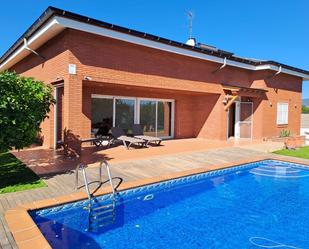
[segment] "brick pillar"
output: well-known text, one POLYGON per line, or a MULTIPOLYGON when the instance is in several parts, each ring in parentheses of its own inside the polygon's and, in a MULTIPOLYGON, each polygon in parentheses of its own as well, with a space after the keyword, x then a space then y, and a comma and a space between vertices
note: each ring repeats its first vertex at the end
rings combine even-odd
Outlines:
POLYGON ((198 130, 197 138, 198 137, 219 140, 227 140, 227 130, 228 112, 224 110, 224 106, 222 102, 224 98, 225 94, 223 93, 220 95, 212 95, 204 96, 204 101, 199 104, 197 104, 192 108, 198 115, 203 117, 207 113, 206 118, 202 126, 198 130))
POLYGON ((224 106, 222 102, 224 98, 225 94, 221 94, 216 104, 216 108, 217 108, 219 113, 220 119, 219 124, 220 122, 220 127, 221 127, 220 131, 218 135, 218 139, 221 140, 227 140, 227 136, 228 122, 228 111, 226 111, 224 110, 224 106))
POLYGON ((76 75, 70 75, 65 79, 64 86, 64 109, 63 113, 64 117, 63 122, 63 128, 69 129, 73 134, 78 136, 81 138, 86 138, 90 136, 90 122, 89 118, 83 112, 83 82, 81 78, 76 75))
MULTIPOLYGON (((48 117, 44 119, 44 120, 40 125, 41 131, 41 135, 43 139, 43 146, 47 148, 53 148, 54 146, 54 121, 55 105, 51 105, 53 106, 50 106, 50 110, 48 114, 48 117)), ((54 88, 52 88, 52 93, 54 97, 54 88)))

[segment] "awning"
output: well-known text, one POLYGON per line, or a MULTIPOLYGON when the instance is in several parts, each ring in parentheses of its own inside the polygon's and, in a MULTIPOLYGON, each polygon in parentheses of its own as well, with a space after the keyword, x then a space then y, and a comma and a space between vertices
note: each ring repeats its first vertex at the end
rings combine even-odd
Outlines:
POLYGON ((224 91, 228 91, 232 93, 238 93, 238 95, 246 95, 245 93, 249 94, 251 93, 256 95, 257 94, 264 94, 269 91, 268 90, 259 88, 241 87, 237 86, 227 85, 222 85, 222 87, 224 91), (245 94, 240 94, 243 93, 245 94))
POLYGON ((266 89, 255 88, 243 87, 228 85, 222 85, 223 90, 227 93, 226 94, 225 101, 226 99, 224 110, 228 110, 228 109, 238 98, 242 96, 251 97, 256 97, 264 95, 267 91, 266 89))

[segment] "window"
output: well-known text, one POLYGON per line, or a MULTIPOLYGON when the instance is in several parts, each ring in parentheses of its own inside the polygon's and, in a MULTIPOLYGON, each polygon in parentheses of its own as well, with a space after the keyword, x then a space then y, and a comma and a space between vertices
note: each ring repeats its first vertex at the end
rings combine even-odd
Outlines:
POLYGON ((127 134, 131 134, 132 132, 131 128, 133 124, 140 124, 145 135, 155 136, 165 138, 173 136, 173 126, 172 122, 173 112, 173 100, 149 99, 130 97, 121 97, 92 94, 92 136, 101 135, 105 135, 109 134, 112 127, 121 127, 127 134))
POLYGON ((167 137, 171 136, 171 102, 162 101, 158 101, 157 109, 158 107, 157 114, 157 136, 160 137, 167 137))
POLYGON ((139 120, 145 135, 155 136, 160 137, 172 137, 171 127, 172 103, 171 101, 151 100, 140 100, 139 104, 140 112, 139 120))
POLYGON ((131 128, 134 123, 135 113, 135 100, 129 99, 124 99, 120 98, 122 99, 115 99, 115 119, 114 126, 122 128, 126 133, 131 133, 131 128))
POLYGON ((156 101, 150 100, 141 100, 140 103, 140 124, 145 135, 152 136, 156 136, 156 112, 157 114, 156 107, 156 101))
POLYGON ((129 99, 120 97, 102 96, 94 95, 92 98, 92 135, 105 135, 109 134, 111 127, 119 127, 123 129, 127 133, 131 132, 130 128, 134 124, 135 118, 135 99, 133 98, 129 99))
POLYGON ((277 106, 277 124, 279 125, 288 124, 288 103, 278 103, 277 106))
POLYGON ((113 125, 113 99, 111 98, 92 98, 92 134, 95 135, 107 135, 113 125))

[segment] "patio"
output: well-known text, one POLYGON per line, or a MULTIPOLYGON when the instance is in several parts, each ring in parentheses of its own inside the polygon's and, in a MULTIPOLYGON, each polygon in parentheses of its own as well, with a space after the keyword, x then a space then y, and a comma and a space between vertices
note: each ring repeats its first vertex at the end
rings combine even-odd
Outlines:
MULTIPOLYGON (((92 165, 104 158, 108 160, 111 166, 112 175, 115 179, 115 183, 121 184, 143 179, 178 173, 184 171, 193 170, 201 168, 212 170, 221 167, 228 163, 235 163, 256 158, 275 157, 267 152, 282 148, 282 143, 274 142, 250 141, 241 141, 237 142, 231 141, 213 141, 201 139, 186 139, 182 140, 176 140, 164 141, 162 146, 142 149, 135 149, 127 150, 122 146, 120 146, 106 150, 99 150, 93 147, 84 147, 82 158, 75 160, 65 158, 61 153, 42 148, 22 151, 13 153, 24 162, 34 171, 44 179, 48 187, 1 195, 0 200, 0 248, 17 248, 13 238, 8 229, 4 216, 5 211, 24 203, 59 197, 61 195, 73 195, 76 191, 74 188, 74 170, 77 164, 82 161, 92 165)), ((97 172, 93 169, 89 169, 89 175, 90 181, 96 180, 97 172)))
POLYGON ((112 165, 117 163, 134 161, 143 159, 160 157, 170 155, 185 154, 195 152, 205 151, 222 148, 237 147, 245 147, 250 148, 254 146, 255 150, 259 148, 264 152, 275 151, 273 150, 280 149, 283 145, 279 142, 264 142, 260 140, 232 140, 225 141, 202 139, 195 138, 193 139, 187 139, 169 140, 163 141, 162 145, 158 146, 151 146, 147 148, 132 148, 127 150, 122 145, 106 149, 103 147, 87 146, 83 146, 82 155, 80 158, 71 159, 64 156, 62 150, 54 151, 54 150, 41 147, 34 148, 29 150, 25 150, 13 153, 17 158, 23 162, 38 175, 43 176, 52 174, 68 172, 75 169, 78 163, 82 162, 91 166, 92 166, 104 159, 108 161, 112 165))

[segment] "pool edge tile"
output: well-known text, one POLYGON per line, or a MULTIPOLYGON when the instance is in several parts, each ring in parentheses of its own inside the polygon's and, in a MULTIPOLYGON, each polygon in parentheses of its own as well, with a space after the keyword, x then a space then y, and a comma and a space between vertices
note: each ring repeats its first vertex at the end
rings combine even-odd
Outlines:
POLYGON ((267 158, 270 160, 282 161, 283 162, 299 164, 304 165, 309 167, 309 159, 299 158, 289 158, 291 157, 285 158, 285 156, 279 155, 275 155, 277 154, 270 156, 267 158))
MULTIPOLYGON (((29 211, 47 208, 83 200, 87 200, 87 196, 86 193, 80 191, 71 194, 50 199, 41 200, 24 204, 8 210, 5 214, 5 218, 9 226, 11 232, 17 244, 20 249, 39 248, 52 248, 31 217, 29 211), (32 239, 24 239, 30 234, 21 235, 20 233, 29 229, 29 233, 35 237, 32 239), (19 220, 23 220, 22 224, 19 220)), ((266 160, 274 160, 305 165, 309 167, 309 162, 302 162, 295 160, 290 160, 290 158, 284 159, 268 155, 270 156, 261 156, 232 163, 228 163, 217 165, 207 166, 190 170, 182 171, 149 178, 141 179, 134 181, 123 183, 116 191, 124 191, 139 187, 147 187, 147 185, 155 184, 171 180, 176 180, 185 177, 189 177, 195 175, 220 171, 221 175, 225 173, 227 169, 251 163, 255 163, 266 160)), ((110 187, 104 187, 94 194, 97 197, 112 193, 110 187)))
POLYGON ((36 248, 41 249, 53 249, 47 241, 41 233, 41 235, 32 239, 21 241, 16 241, 17 244, 19 249, 32 249, 36 248))
POLYGON ((5 219, 7 223, 11 233, 14 238, 19 249, 47 248, 51 248, 48 242, 43 235, 29 214, 27 209, 21 206, 21 207, 9 209, 5 214, 5 219))

